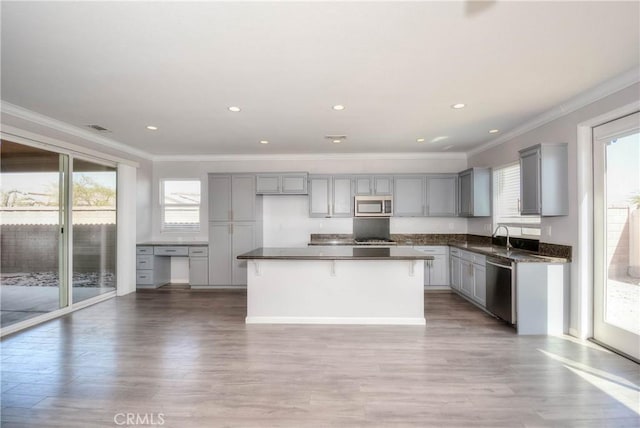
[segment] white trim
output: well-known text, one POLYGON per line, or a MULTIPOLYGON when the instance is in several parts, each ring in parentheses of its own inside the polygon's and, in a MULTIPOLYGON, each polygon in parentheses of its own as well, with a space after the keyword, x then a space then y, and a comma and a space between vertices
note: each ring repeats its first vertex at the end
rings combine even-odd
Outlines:
POLYGON ((90 157, 95 158, 95 160, 127 164, 137 168, 140 166, 138 162, 102 153, 98 151, 74 144, 69 143, 53 138, 3 124, 0 132, 1 138, 14 142, 68 155, 77 155, 80 157, 90 157))
POLYGON ((551 109, 510 131, 467 152, 467 156, 472 156, 503 143, 561 117, 569 114, 581 108, 612 94, 630 86, 640 81, 640 70, 634 68, 614 78, 594 87, 589 90, 578 95, 551 109))
POLYGON ((366 325, 410 325, 423 326, 427 324, 425 318, 411 318, 389 317, 261 317, 246 317, 245 324, 333 324, 366 325))
MULTIPOLYGON (((143 150, 137 149, 118 141, 99 135, 75 125, 70 124, 7 102, 0 99, 0 110, 5 114, 56 130, 77 137, 129 154, 145 159, 151 158, 151 154, 143 150)), ((9 126, 3 126, 3 128, 9 128, 9 126)))
POLYGON ((69 314, 76 311, 98 303, 100 303, 111 298, 116 297, 116 291, 105 293, 78 303, 68 307, 57 310, 20 322, 11 325, 0 329, 0 338, 40 324, 69 314))
POLYGON ((570 334, 583 339, 593 336, 593 274, 592 270, 593 262, 593 165, 592 158, 593 128, 621 117, 626 116, 640 110, 640 101, 636 101, 609 112, 577 124, 577 189, 575 203, 578 208, 578 242, 573 259, 577 270, 577 295, 574 296, 572 291, 572 300, 577 299, 578 317, 578 324, 570 329, 570 334))
POLYGON ((316 160, 413 160, 440 159, 467 159, 467 154, 462 152, 440 153, 409 152, 405 153, 346 153, 344 154, 336 153, 290 154, 276 154, 270 155, 248 154, 194 155, 159 155, 151 157, 153 162, 174 162, 183 161, 187 162, 192 161, 204 162, 221 161, 263 161, 267 160, 274 161, 287 160, 302 161, 307 160, 311 161, 316 160))

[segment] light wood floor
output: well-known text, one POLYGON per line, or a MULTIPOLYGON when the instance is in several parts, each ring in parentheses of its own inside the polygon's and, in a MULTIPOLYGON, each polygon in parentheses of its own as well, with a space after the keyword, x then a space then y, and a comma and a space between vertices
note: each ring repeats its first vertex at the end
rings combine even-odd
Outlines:
POLYGON ((639 427, 638 404, 639 365, 604 350, 569 338, 515 336, 514 331, 448 292, 425 294, 427 327, 399 326, 292 326, 244 325, 246 294, 236 291, 184 292, 144 292, 112 299, 2 340, 2 427, 113 427, 126 422, 126 413, 133 414, 164 427, 411 427, 445 426, 520 427, 639 427))

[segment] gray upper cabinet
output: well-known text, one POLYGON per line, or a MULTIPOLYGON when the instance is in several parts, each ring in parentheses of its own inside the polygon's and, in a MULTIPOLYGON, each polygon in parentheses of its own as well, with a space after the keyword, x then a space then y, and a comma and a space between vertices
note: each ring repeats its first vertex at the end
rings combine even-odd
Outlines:
POLYGON ((255 175, 225 175, 209 174, 209 221, 254 221, 256 218, 256 204, 255 175))
POLYGON ((310 217, 353 217, 353 190, 354 182, 352 176, 339 176, 319 175, 319 176, 309 176, 309 213, 310 217))
POLYGON ((544 143, 520 151, 521 215, 558 216, 568 215, 568 145, 564 143, 544 143))
POLYGON ((472 168, 459 173, 458 179, 458 215, 465 217, 486 217, 491 215, 491 174, 489 168, 472 168))
POLYGON ((269 173, 267 174, 258 174, 256 177, 256 194, 307 194, 307 184, 308 178, 307 173, 269 173))
POLYGON ((393 195, 394 203, 393 209, 395 217, 420 217, 425 215, 425 176, 420 175, 414 176, 398 176, 394 177, 394 191, 393 195))
POLYGON ((426 179, 426 215, 436 217, 445 217, 456 216, 457 186, 458 175, 429 175, 426 179))
POLYGON ((331 188, 331 176, 309 176, 309 213, 310 217, 329 217, 331 212, 330 207, 331 196, 330 192, 331 188))
POLYGON ((332 205, 331 217, 353 217, 354 204, 353 200, 354 192, 354 179, 350 176, 333 176, 332 179, 331 195, 332 205))
POLYGON ((355 181, 355 195, 393 195, 393 178, 390 176, 356 176, 355 181))

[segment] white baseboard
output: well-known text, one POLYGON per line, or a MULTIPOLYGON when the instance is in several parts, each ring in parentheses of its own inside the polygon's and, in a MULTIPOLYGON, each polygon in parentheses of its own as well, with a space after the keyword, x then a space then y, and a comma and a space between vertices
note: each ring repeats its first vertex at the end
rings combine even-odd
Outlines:
POLYGON ((425 326, 426 322, 425 318, 405 318, 379 317, 246 317, 245 324, 334 324, 367 325, 418 325, 425 326))

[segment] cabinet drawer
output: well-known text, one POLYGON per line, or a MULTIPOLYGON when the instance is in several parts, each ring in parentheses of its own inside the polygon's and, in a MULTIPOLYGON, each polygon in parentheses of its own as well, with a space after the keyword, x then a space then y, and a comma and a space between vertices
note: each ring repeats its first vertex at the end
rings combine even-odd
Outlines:
POLYGON ((143 271, 137 271, 136 274, 136 283, 144 285, 153 284, 153 271, 151 270, 147 271, 141 270, 143 271))
POLYGON ((153 265, 154 257, 153 255, 138 255, 136 259, 136 269, 153 269, 153 265))
POLYGON ((154 254, 162 256, 189 256, 189 247, 185 246, 155 246, 154 249, 154 254))
POLYGON ((192 257, 204 257, 208 256, 208 247, 201 246, 203 247, 190 247, 189 250, 189 256, 192 257))
POLYGON ((137 246, 136 249, 136 254, 141 255, 152 255, 154 251, 153 250, 154 247, 150 246, 137 246))

